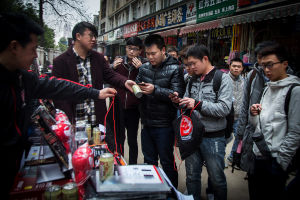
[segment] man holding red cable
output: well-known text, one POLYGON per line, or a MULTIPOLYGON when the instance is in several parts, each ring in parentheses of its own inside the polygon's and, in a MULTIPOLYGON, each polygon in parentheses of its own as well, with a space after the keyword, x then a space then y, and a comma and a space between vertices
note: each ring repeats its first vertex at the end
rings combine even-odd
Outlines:
MULTIPOLYGON (((93 50, 93 47, 96 43, 96 39, 98 34, 95 26, 87 22, 81 22, 76 24, 72 32, 72 37, 75 43, 68 50, 56 58, 54 60, 52 75, 59 78, 64 78, 85 85, 89 85, 97 89, 103 89, 104 81, 114 86, 132 91, 132 87, 135 83, 134 81, 130 80, 111 69, 108 64, 103 55, 93 50)), ((73 123, 80 120, 86 121, 93 126, 104 123, 104 117, 106 113, 106 105, 105 100, 93 100, 75 101, 77 100, 59 101, 54 101, 55 107, 64 111, 67 115, 70 121, 73 123)))

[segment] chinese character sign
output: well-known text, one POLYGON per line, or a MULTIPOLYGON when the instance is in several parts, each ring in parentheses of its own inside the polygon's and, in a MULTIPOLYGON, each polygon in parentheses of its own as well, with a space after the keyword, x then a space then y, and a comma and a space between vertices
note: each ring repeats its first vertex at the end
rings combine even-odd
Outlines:
POLYGON ((196 6, 197 12, 197 23, 213 20, 214 20, 220 17, 229 15, 233 14, 236 10, 237 4, 237 0, 197 0, 196 6))
POLYGON ((184 23, 186 20, 186 15, 187 7, 188 6, 184 5, 158 14, 157 15, 138 22, 138 32, 142 32, 152 30, 169 26, 181 23, 184 23))

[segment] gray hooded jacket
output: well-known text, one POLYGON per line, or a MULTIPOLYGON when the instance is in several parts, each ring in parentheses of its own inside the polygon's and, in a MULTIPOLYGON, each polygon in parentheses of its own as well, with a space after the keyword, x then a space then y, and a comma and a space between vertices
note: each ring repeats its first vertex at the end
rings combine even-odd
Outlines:
MULTIPOLYGON (((259 115, 253 116, 250 117, 250 122, 257 128, 254 130, 262 133, 268 147, 271 152, 272 158, 273 156, 285 171, 300 145, 300 87, 300 79, 290 74, 287 78, 274 82, 268 82, 261 99, 260 104, 262 105, 262 109, 259 115), (294 87, 291 93, 288 113, 285 113, 285 99, 288 91, 292 84, 297 84, 298 86, 294 87)), ((256 156, 260 156, 262 155, 255 143, 253 146, 253 151, 256 156)))

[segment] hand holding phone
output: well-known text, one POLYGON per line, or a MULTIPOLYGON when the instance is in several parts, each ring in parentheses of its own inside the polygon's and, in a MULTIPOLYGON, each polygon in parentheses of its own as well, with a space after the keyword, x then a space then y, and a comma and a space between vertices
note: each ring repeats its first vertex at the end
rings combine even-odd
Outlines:
POLYGON ((146 86, 146 83, 142 82, 137 84, 140 86, 146 86))

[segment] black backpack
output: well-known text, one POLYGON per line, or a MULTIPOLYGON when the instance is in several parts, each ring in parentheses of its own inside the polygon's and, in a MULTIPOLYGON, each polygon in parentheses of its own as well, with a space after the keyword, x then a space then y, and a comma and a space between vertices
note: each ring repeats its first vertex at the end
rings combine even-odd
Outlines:
MULTIPOLYGON (((230 138, 233 131, 234 115, 234 111, 233 102, 231 108, 231 109, 229 114, 226 117, 227 124, 226 126, 225 133, 225 137, 226 139, 230 138)), ((221 85, 223 72, 217 69, 216 70, 213 79, 213 89, 216 94, 217 97, 221 85)), ((195 77, 192 77, 189 83, 188 89, 189 95, 190 97, 191 91, 192 82, 195 81, 195 77)))
MULTIPOLYGON (((294 171, 298 169, 299 171, 300 167, 300 147, 298 147, 298 148, 295 155, 294 155, 292 160, 288 167, 287 171, 290 172, 294 171)), ((299 86, 299 84, 292 84, 292 85, 289 89, 286 96, 285 100, 284 109, 287 117, 286 117, 287 119, 287 123, 288 121, 288 117, 289 105, 290 101, 291 93, 294 87, 299 86)))

